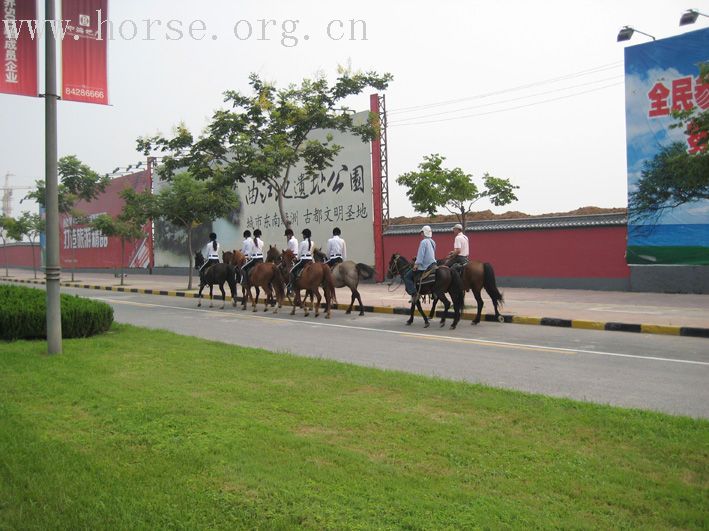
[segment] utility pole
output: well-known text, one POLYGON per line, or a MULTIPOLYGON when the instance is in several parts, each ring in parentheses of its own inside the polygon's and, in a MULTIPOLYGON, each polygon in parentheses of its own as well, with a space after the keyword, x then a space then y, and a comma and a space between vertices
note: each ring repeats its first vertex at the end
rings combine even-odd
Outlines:
POLYGON ((56 61, 56 37, 53 33, 50 21, 55 20, 55 0, 45 0, 45 17, 46 21, 45 36, 45 159, 46 219, 46 257, 47 327, 48 355, 62 354, 62 338, 60 292, 60 283, 61 273, 59 247, 58 184, 57 103, 59 97, 56 93, 57 88, 56 61))

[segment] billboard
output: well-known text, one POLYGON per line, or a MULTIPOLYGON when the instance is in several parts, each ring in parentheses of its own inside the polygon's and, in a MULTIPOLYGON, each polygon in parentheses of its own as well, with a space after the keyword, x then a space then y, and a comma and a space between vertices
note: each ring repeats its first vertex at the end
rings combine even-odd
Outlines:
POLYGON ((103 35, 104 30, 110 31, 109 25, 105 23, 108 17, 107 6, 109 0, 62 0, 62 19, 68 22, 65 35, 62 41, 62 100, 108 105, 107 64, 107 45, 110 35, 103 35))
POLYGON ((671 127, 678 122, 672 115, 673 111, 692 110, 709 113, 709 85, 700 79, 700 65, 709 62, 709 28, 673 37, 625 48, 626 117, 629 216, 628 227, 627 262, 631 264, 709 264, 709 200, 700 198, 706 196, 694 182, 696 178, 683 169, 674 172, 666 162, 673 152, 683 156, 685 152, 695 157, 699 154, 701 133, 686 127, 671 127))
MULTIPOLYGON (((84 268, 119 268, 121 264, 121 242, 119 237, 107 237, 98 231, 85 224, 75 224, 71 215, 60 215, 60 262, 62 268, 69 269, 73 266, 84 268)), ((115 218, 122 211, 123 201, 119 194, 124 189, 129 187, 138 192, 148 190, 150 185, 150 175, 148 170, 113 179, 105 191, 94 200, 90 202, 79 201, 74 208, 92 220, 102 214, 108 214, 115 218)), ((124 265, 131 268, 146 268, 150 266, 150 240, 152 229, 151 223, 147 223, 144 227, 146 237, 135 242, 126 242, 124 265)))
MULTIPOLYGON (((324 249, 334 227, 339 227, 347 244, 348 259, 368 264, 375 264, 372 201, 372 178, 370 145, 354 135, 336 131, 316 130, 308 138, 324 141, 329 133, 333 142, 343 148, 333 161, 332 166, 314 177, 306 176, 301 165, 292 168, 284 197, 284 208, 296 236, 300 241, 303 228, 310 228, 314 245, 324 249)), ((285 246, 284 227, 277 202, 277 194, 268 186, 249 178, 237 187, 240 204, 227 218, 215 220, 192 231, 195 251, 207 244, 209 232, 215 232, 223 249, 241 249, 244 230, 261 229, 265 246, 276 245, 281 251, 285 246)), ((186 252, 186 235, 180 230, 165 223, 155 221, 155 266, 188 266, 186 252)), ((355 123, 360 123, 368 119, 369 111, 355 114, 355 123)), ((155 189, 168 185, 156 180, 155 189)))

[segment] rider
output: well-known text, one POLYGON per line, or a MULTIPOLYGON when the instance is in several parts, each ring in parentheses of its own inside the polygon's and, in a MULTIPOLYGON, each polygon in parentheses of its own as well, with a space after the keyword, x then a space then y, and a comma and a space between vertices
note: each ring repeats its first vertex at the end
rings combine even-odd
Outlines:
POLYGON ((469 257, 469 241, 467 236, 463 232, 463 228, 461 224, 455 224, 452 229, 455 235, 454 248, 449 254, 447 258, 450 260, 451 266, 458 271, 468 263, 469 257))
POLYGON ((220 261, 219 257, 220 245, 217 241, 217 235, 214 233, 210 233, 209 237, 211 242, 205 246, 203 254, 206 260, 200 269, 200 271, 209 267, 214 264, 218 264, 220 261))
MULTIPOLYGON (((248 241, 250 241, 249 252, 250 250, 249 259, 242 268, 244 276, 248 284, 248 274, 250 270, 255 264, 263 262, 263 250, 264 244, 260 237, 262 233, 261 233, 260 229, 255 229, 253 233, 253 239, 248 241)), ((246 239, 244 243, 246 244, 246 239)))
POLYGON ((292 252, 297 259, 298 255, 298 240, 294 236, 293 230, 288 227, 285 231, 285 235, 287 239, 287 244, 286 249, 292 252))
POLYGON ((424 225, 420 232, 423 236, 419 246, 413 269, 409 270, 404 276, 404 281, 407 293, 412 296, 410 303, 415 301, 417 297, 417 290, 416 285, 423 271, 428 270, 431 266, 436 264, 435 253, 436 246, 435 242, 432 238, 432 230, 430 226, 424 225))
POLYGON ((305 266, 313 261, 313 257, 312 253, 315 246, 311 239, 311 230, 307 228, 302 231, 303 240, 300 242, 299 249, 299 261, 291 268, 291 283, 289 286, 289 291, 295 286, 298 275, 305 266))
POLYGON ((342 231, 336 227, 332 231, 333 237, 328 240, 327 247, 328 256, 329 258, 326 263, 328 265, 332 268, 337 264, 346 260, 346 241, 340 237, 342 231))

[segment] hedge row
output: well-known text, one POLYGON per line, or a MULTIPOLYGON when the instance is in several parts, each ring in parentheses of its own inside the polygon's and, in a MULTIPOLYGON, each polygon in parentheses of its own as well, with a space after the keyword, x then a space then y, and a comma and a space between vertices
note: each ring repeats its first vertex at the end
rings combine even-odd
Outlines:
MULTIPOLYGON (((30 339, 46 339, 46 292, 42 290, 18 286, 0 285, 0 339, 5 340, 30 339)), ((113 322, 113 308, 105 303, 68 295, 61 295, 61 310, 62 334, 64 338, 86 337, 107 331, 113 322)))

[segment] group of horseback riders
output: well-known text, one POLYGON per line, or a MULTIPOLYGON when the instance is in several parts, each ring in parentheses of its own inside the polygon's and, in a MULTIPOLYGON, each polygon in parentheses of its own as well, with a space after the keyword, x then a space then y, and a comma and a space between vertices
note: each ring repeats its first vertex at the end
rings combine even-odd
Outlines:
MULTIPOLYGON (((312 240, 312 234, 310 229, 306 228, 302 231, 303 240, 299 243, 295 237, 292 229, 287 228, 284 235, 286 239, 286 250, 290 250, 298 260, 290 270, 290 282, 288 286, 288 292, 292 291, 292 287, 301 271, 307 264, 312 262, 315 244, 312 240)), ((264 262, 264 243, 261 239, 262 231, 256 228, 253 233, 249 230, 244 231, 241 251, 247 260, 241 269, 242 274, 247 283, 249 271, 257 264, 264 262)), ((346 258, 346 242, 341 237, 341 228, 335 227, 332 232, 332 236, 327 243, 327 259, 325 263, 331 267, 343 262, 346 258)), ((210 241, 206 246, 203 254, 207 258, 201 270, 219 262, 221 248, 215 233, 209 235, 210 241)))

